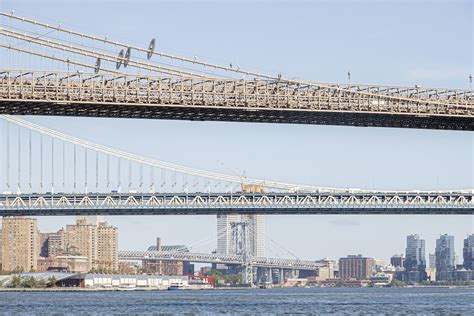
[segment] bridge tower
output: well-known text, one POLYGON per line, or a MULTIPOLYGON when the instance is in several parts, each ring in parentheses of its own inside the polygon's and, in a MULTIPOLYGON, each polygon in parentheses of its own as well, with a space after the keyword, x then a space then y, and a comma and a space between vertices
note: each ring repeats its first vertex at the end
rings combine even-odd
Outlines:
POLYGON ((232 233, 232 241, 233 253, 237 254, 242 256, 243 260, 242 282, 245 284, 252 285, 253 283, 253 269, 251 260, 249 230, 249 226, 248 222, 244 221, 237 222, 230 222, 232 233))

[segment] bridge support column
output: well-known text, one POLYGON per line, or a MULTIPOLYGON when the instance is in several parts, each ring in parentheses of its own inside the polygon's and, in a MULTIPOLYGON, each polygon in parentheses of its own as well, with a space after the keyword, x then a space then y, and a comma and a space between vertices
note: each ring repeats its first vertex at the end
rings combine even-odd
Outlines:
POLYGON ((279 282, 281 284, 285 283, 284 282, 284 269, 282 269, 284 268, 280 269, 279 282))
POLYGON ((269 268, 267 270, 267 283, 273 284, 273 281, 272 270, 273 269, 269 268))

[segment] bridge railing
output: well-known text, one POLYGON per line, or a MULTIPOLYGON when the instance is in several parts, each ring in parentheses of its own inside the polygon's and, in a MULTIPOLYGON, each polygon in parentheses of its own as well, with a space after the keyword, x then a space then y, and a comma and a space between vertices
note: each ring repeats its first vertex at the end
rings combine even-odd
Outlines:
POLYGON ((403 194, 399 193, 347 194, 281 194, 207 194, 203 193, 185 194, 139 194, 135 193, 123 194, 92 193, 88 194, 23 194, 19 195, 9 194, 0 195, 0 215, 30 214, 45 215, 70 215, 90 213, 105 214, 203 214, 238 213, 283 214, 327 214, 339 213, 343 214, 354 213, 380 214, 403 213, 437 213, 470 214, 474 213, 474 192, 437 193, 411 193, 403 194))
POLYGON ((474 104, 472 92, 462 91, 430 90, 420 93, 411 89, 362 86, 312 86, 295 85, 284 81, 207 79, 179 77, 146 77, 135 75, 41 72, 32 71, 3 71, 0 75, 0 99, 22 101, 43 101, 132 104, 155 104, 177 106, 189 106, 278 109, 292 110, 351 111, 377 113, 442 115, 474 117, 474 104))

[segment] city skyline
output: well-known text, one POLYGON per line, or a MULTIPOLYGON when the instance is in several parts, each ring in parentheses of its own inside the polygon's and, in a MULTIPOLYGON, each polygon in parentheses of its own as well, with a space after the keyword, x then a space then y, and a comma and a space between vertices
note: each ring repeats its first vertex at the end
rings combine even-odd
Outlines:
MULTIPOLYGON (((459 47, 456 51, 439 48, 437 35, 453 31, 462 39, 470 36, 469 1, 459 1, 456 6, 438 2, 427 4, 406 2, 402 7, 388 3, 378 4, 366 12, 362 8, 328 3, 316 5, 308 3, 296 8, 281 2, 275 5, 272 16, 240 25, 230 25, 231 38, 224 37, 223 31, 215 28, 227 11, 240 12, 244 9, 234 5, 204 4, 206 15, 198 18, 193 16, 196 5, 189 4, 184 13, 188 18, 176 25, 174 32, 169 31, 175 6, 168 2, 161 2, 148 12, 127 7, 127 15, 123 16, 122 3, 115 8, 100 4, 109 14, 99 21, 98 14, 93 16, 89 25, 85 25, 79 17, 90 13, 76 3, 69 9, 48 7, 48 13, 38 4, 26 1, 4 1, 2 11, 41 17, 56 23, 55 16, 67 19, 67 24, 99 34, 107 34, 116 38, 130 38, 141 45, 157 35, 161 46, 171 51, 185 51, 190 57, 230 56, 222 62, 271 68, 270 73, 282 72, 286 75, 314 81, 346 81, 346 73, 350 69, 353 81, 408 85, 416 84, 451 87, 468 87, 468 76, 472 69, 472 47, 459 39, 448 37, 446 47, 459 47), (294 31, 290 47, 280 47, 273 34, 267 34, 264 26, 275 20, 285 21, 289 27, 284 34, 294 31), (395 46, 393 39, 402 39, 413 48, 409 53, 395 46), (331 31, 316 37, 304 29, 325 29, 329 24, 331 31), (189 29, 198 22, 209 32, 203 39, 200 30, 189 29), (413 31, 427 34, 420 43, 412 39, 413 31), (358 19, 363 15, 369 22, 359 24, 351 17, 353 9, 358 19), (123 18, 136 22, 131 30, 121 24, 123 18), (360 37, 376 26, 380 30, 371 34, 370 40, 360 37), (354 25, 349 29, 338 26, 342 20, 354 25), (364 40, 365 44, 348 51, 358 40, 364 40), (294 56, 292 47, 299 47, 297 59, 286 56, 294 56), (242 49, 237 43, 243 43, 255 49, 242 49), (143 21, 153 21, 155 27, 151 29, 143 21), (346 38, 341 43, 333 41, 334 37, 346 38), (222 38, 218 45, 212 38, 222 38), (405 22, 399 24, 398 16, 405 22)), ((112 147, 189 166, 228 173, 217 161, 224 161, 226 166, 239 174, 243 172, 255 177, 293 182, 333 186, 384 189, 457 189, 474 187, 473 157, 474 153, 474 138, 470 132, 280 125, 273 124, 190 122, 28 117, 28 120, 112 147)), ((427 253, 434 252, 435 239, 444 232, 460 240, 473 231, 474 216, 309 216, 293 217, 267 216, 267 234, 300 257, 314 259, 325 257, 338 258, 355 252, 369 256, 379 253, 386 261, 394 253, 403 253, 405 235, 418 233, 426 242, 427 253), (397 245, 393 250, 385 245, 397 245)), ((215 217, 143 217, 109 217, 108 221, 128 236, 122 242, 121 249, 145 248, 156 235, 183 244, 209 237, 209 232, 200 231, 194 227, 215 227, 215 217)), ((39 226, 54 232, 66 218, 39 218, 39 226)), ((250 15, 258 16, 267 5, 259 3, 250 15)), ((456 253, 462 253, 462 247, 456 242, 456 253)))
MULTIPOLYGON (((434 253, 435 255, 438 239, 446 235, 454 237, 454 257, 457 261, 456 264, 462 264, 463 260, 463 250, 465 246, 462 242, 469 237, 472 239, 473 232, 466 233, 465 235, 442 232, 435 234, 434 238, 428 238, 424 235, 413 232, 402 236, 401 240, 402 248, 387 247, 386 255, 380 255, 376 253, 360 251, 353 249, 347 248, 345 253, 340 250, 336 250, 336 253, 341 253, 341 255, 331 256, 311 256, 305 257, 297 256, 301 259, 315 260, 328 259, 337 261, 340 258, 352 255, 361 255, 372 258, 381 259, 389 264, 392 256, 400 254, 406 255, 406 240, 407 236, 416 236, 423 241, 424 263, 429 268, 429 256, 434 253)), ((130 248, 121 247, 123 237, 119 238, 119 250, 146 250, 155 241, 157 237, 166 241, 166 244, 171 244, 187 246, 192 243, 187 244, 180 239, 170 239, 158 231, 150 240, 144 240, 142 247, 130 248)), ((41 217, 30 217, 35 219, 39 218, 38 223, 39 232, 44 233, 53 233, 65 227, 76 220, 89 220, 88 224, 96 225, 94 221, 95 216, 78 216, 74 217, 60 217, 63 218, 70 218, 72 221, 59 226, 57 230, 45 231, 41 229, 41 217)), ((204 248, 201 244, 198 249, 204 252, 219 251, 218 245, 219 239, 216 234, 213 239, 207 238, 204 248), (210 243, 214 246, 209 246, 210 243)), ((121 232, 121 236, 124 228, 113 224, 114 221, 109 221, 110 218, 114 218, 115 216, 104 217, 102 216, 97 216, 101 222, 106 222, 112 226, 116 226, 121 232)), ((216 216, 207 216, 210 217, 216 217, 215 228, 219 229, 224 224, 218 225, 218 220, 216 216)), ((229 216, 231 221, 239 221, 240 216, 229 216)), ((265 216, 265 229, 268 228, 268 219, 274 216, 265 216)), ((290 248, 285 248, 287 257, 292 257, 287 253, 295 251, 290 248)), ((272 257, 271 253, 265 256, 272 257)), ((269 242, 265 239, 264 244, 269 242)), ((339 217, 348 217, 346 216, 336 216, 339 217)), ((170 227, 172 231, 175 228, 170 227)), ((203 216, 195 216, 199 218, 203 216)), ((232 254, 232 251, 227 252, 232 254)))
MULTIPOLYGON (((20 216, 18 217, 4 217, 2 221, 3 226, 0 232, 0 264, 3 264, 3 271, 11 271, 18 268, 28 271, 37 267, 36 261, 45 269, 54 262, 54 258, 75 258, 78 254, 84 265, 83 269, 91 270, 100 267, 114 271, 118 271, 120 254, 119 243, 119 229, 108 224, 103 216, 77 216, 74 224, 67 224, 54 232, 45 232, 40 230, 35 218, 20 216), (24 249, 19 252, 14 249, 24 249)), ((351 262, 345 271, 349 275, 341 275, 343 280, 353 273, 357 275, 356 279, 368 279, 360 275, 366 275, 377 266, 404 267, 404 276, 398 276, 402 281, 421 282, 427 278, 433 280, 434 276, 433 271, 436 271, 436 280, 443 281, 449 280, 455 276, 450 273, 462 267, 468 270, 472 269, 474 233, 469 235, 459 242, 452 236, 448 234, 440 234, 436 241, 435 252, 426 251, 425 240, 417 234, 406 235, 406 249, 402 254, 395 253, 388 261, 373 254, 365 255, 353 252, 338 258, 319 258, 315 261, 335 262, 347 259, 351 262), (462 253, 457 253, 454 249, 457 243, 462 247, 462 253), (366 269, 364 265, 370 263, 371 267, 366 269), (363 260, 363 266, 358 265, 363 260)), ((148 247, 148 251, 172 251, 198 253, 195 249, 186 245, 178 245, 169 240, 167 245, 162 245, 161 237, 156 237, 154 245, 148 247)), ((243 220, 249 224, 257 219, 242 219, 233 215, 217 226, 217 231, 223 230, 223 223, 227 225, 229 220, 233 223, 239 223, 243 220)), ((254 236, 250 236, 250 255, 256 257, 265 256, 257 249, 253 249, 252 244, 260 244, 259 239, 254 236)), ((231 245, 230 249, 214 249, 217 254, 226 255, 240 254, 238 249, 235 253, 235 245, 231 245)), ((179 261, 172 261, 171 266, 175 265, 179 261)), ((198 267, 207 265, 201 262, 198 267)), ((266 257, 275 257, 270 254, 266 257)), ((286 258, 292 257, 287 254, 286 258)))

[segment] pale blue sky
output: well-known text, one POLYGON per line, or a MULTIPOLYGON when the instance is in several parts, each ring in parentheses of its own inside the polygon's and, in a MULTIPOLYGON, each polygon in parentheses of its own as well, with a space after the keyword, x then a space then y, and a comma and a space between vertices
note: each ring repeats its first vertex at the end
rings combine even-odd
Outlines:
MULTIPOLYGON (((347 70, 351 70, 353 82, 385 84, 469 88, 468 76, 473 70, 473 1, 258 1, 45 1, 1 0, 1 10, 51 23, 57 23, 86 32, 144 46, 155 36, 158 41, 158 48, 164 51, 224 64, 229 63, 271 74, 282 73, 287 77, 322 82, 345 82, 347 70)), ((249 177, 326 186, 389 189, 453 189, 474 187, 474 133, 468 132, 239 123, 190 122, 36 117, 28 120, 96 142, 142 155, 197 168, 225 172, 217 161, 222 161, 231 168, 246 172, 249 177)), ((300 257, 311 259, 326 257, 336 258, 353 253, 389 259, 390 254, 404 252, 406 234, 418 233, 427 241, 427 252, 433 252, 436 237, 442 233, 455 234, 457 253, 461 251, 462 238, 474 231, 474 216, 273 216, 267 218, 267 235, 300 257)), ((211 216, 144 216, 140 217, 109 217, 108 221, 120 228, 120 245, 122 249, 144 249, 160 235, 166 243, 188 244, 215 234, 215 218, 211 216)), ((40 226, 43 231, 54 230, 70 222, 73 218, 40 218, 40 226)), ((1 51, 2 61, 6 55, 1 51)))

